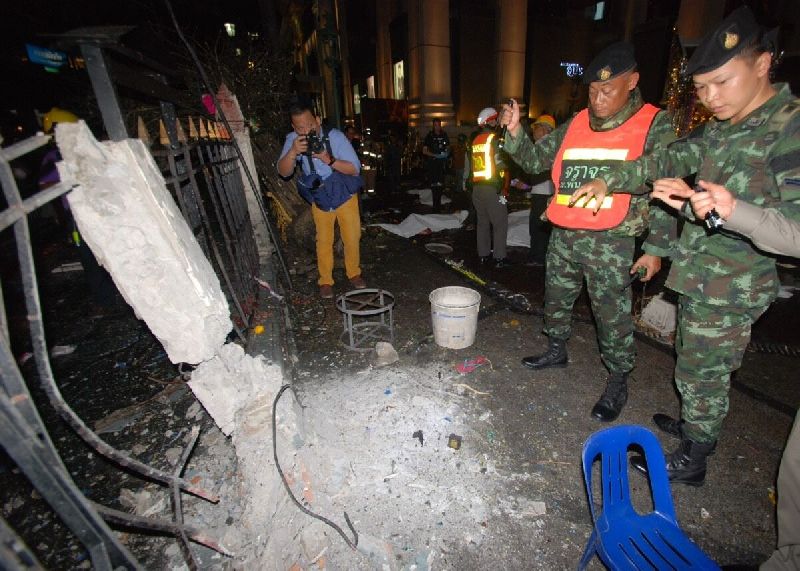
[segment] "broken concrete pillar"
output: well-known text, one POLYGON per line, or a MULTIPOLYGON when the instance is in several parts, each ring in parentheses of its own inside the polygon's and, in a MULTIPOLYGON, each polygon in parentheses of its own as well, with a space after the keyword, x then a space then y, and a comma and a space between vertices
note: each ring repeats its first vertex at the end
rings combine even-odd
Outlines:
POLYGON ((263 393, 268 390, 273 397, 282 384, 282 373, 279 365, 269 365, 263 357, 252 357, 245 354, 243 349, 238 345, 231 343, 219 348, 218 353, 213 359, 203 363, 193 371, 189 386, 225 435, 230 436, 236 426, 237 415, 263 393))
POLYGON ((239 168, 243 182, 246 201, 253 231, 259 255, 262 259, 271 255, 272 247, 265 221, 255 193, 261 193, 261 189, 259 188, 249 130, 236 96, 230 91, 226 85, 222 84, 216 95, 220 107, 233 131, 232 135, 240 148, 247 167, 257 188, 253 189, 243 165, 239 168))
POLYGON ((215 273, 173 199, 153 158, 140 140, 130 139, 118 142, 98 142, 82 120, 75 124, 61 123, 56 127, 56 139, 63 158, 58 167, 62 181, 79 184, 66 196, 83 239, 89 246, 100 264, 108 270, 121 294, 162 343, 171 361, 196 364, 213 357, 232 329, 228 305, 215 273))

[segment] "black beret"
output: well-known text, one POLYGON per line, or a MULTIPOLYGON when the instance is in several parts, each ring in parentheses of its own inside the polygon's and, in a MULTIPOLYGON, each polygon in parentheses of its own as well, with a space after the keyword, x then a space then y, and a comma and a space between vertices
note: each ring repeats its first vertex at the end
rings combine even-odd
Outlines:
POLYGON ((624 41, 620 41, 610 45, 601 51, 592 61, 586 69, 582 79, 586 84, 597 81, 607 81, 614 78, 619 75, 632 69, 637 66, 634 54, 634 49, 632 45, 624 41))
POLYGON ((713 71, 727 62, 742 51, 744 47, 762 39, 762 27, 757 23, 751 10, 746 6, 742 6, 732 12, 709 34, 700 43, 687 63, 685 73, 689 75, 713 71))

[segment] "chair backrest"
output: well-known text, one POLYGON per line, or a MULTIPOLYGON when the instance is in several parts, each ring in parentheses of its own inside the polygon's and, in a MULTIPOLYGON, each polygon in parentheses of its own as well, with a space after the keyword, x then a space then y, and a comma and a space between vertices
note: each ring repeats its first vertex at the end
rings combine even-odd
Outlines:
POLYGON ((628 425, 621 425, 601 430, 591 435, 584 444, 582 460, 584 476, 593 523, 603 514, 610 519, 627 516, 636 511, 631 503, 628 476, 628 451, 633 445, 641 448, 647 461, 654 511, 676 523, 676 517, 663 452, 657 439, 652 432, 642 426, 628 425), (593 498, 592 477, 592 465, 599 455, 601 462, 602 509, 596 514, 596 506, 593 498))

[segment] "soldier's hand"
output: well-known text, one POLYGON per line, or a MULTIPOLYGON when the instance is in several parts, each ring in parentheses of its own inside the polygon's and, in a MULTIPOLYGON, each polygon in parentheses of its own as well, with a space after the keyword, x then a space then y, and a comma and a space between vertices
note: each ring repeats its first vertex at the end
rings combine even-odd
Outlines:
POLYGON ((653 190, 651 194, 652 198, 660 200, 666 204, 677 210, 682 210, 686 202, 695 193, 681 178, 664 178, 656 180, 653 184, 653 190))
POLYGON ((581 199, 583 204, 587 204, 594 198, 596 200, 593 211, 597 215, 608 192, 607 184, 601 179, 594 179, 580 186, 572 196, 568 206, 573 207, 581 199))
POLYGON ((520 115, 518 103, 513 99, 511 99, 511 106, 507 103, 502 105, 502 113, 500 117, 499 124, 501 126, 506 126, 509 133, 515 138, 518 136, 520 128, 520 115))
POLYGON ((695 215, 699 218, 704 218, 707 213, 714 209, 724 219, 730 218, 736 206, 736 200, 731 192, 721 185, 700 180, 697 185, 703 188, 708 192, 694 192, 690 198, 690 202, 695 215))
POLYGON ((648 281, 660 271, 661 267, 661 258, 657 256, 649 254, 644 254, 632 265, 630 272, 632 274, 638 273, 643 270, 645 273, 639 279, 644 282, 648 281))

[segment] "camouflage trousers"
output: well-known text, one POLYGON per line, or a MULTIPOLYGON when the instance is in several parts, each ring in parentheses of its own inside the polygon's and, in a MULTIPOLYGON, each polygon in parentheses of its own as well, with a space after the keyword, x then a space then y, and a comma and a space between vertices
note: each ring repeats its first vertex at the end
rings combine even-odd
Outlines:
POLYGON ((777 548, 769 559, 760 566, 760 571, 795 571, 800 568, 800 412, 795 417, 794 424, 784 450, 780 465, 777 482, 778 503, 777 508, 777 525, 778 539, 777 548))
POLYGON ((633 336, 633 323, 631 313, 631 289, 622 287, 629 278, 635 247, 635 237, 613 236, 605 232, 578 231, 554 228, 551 235, 546 261, 546 274, 544 331, 549 337, 566 340, 570 336, 573 305, 581 291, 585 278, 592 309, 597 326, 597 334, 601 358, 611 373, 625 373, 633 368, 636 354, 633 336))
POLYGON ((682 295, 679 299, 678 310, 678 321, 675 346, 677 355, 675 381, 682 400, 682 418, 685 422, 684 434, 696 442, 708 443, 716 441, 729 406, 730 375, 740 367, 744 352, 750 340, 751 326, 767 308, 763 307, 750 309, 709 305, 682 295))

